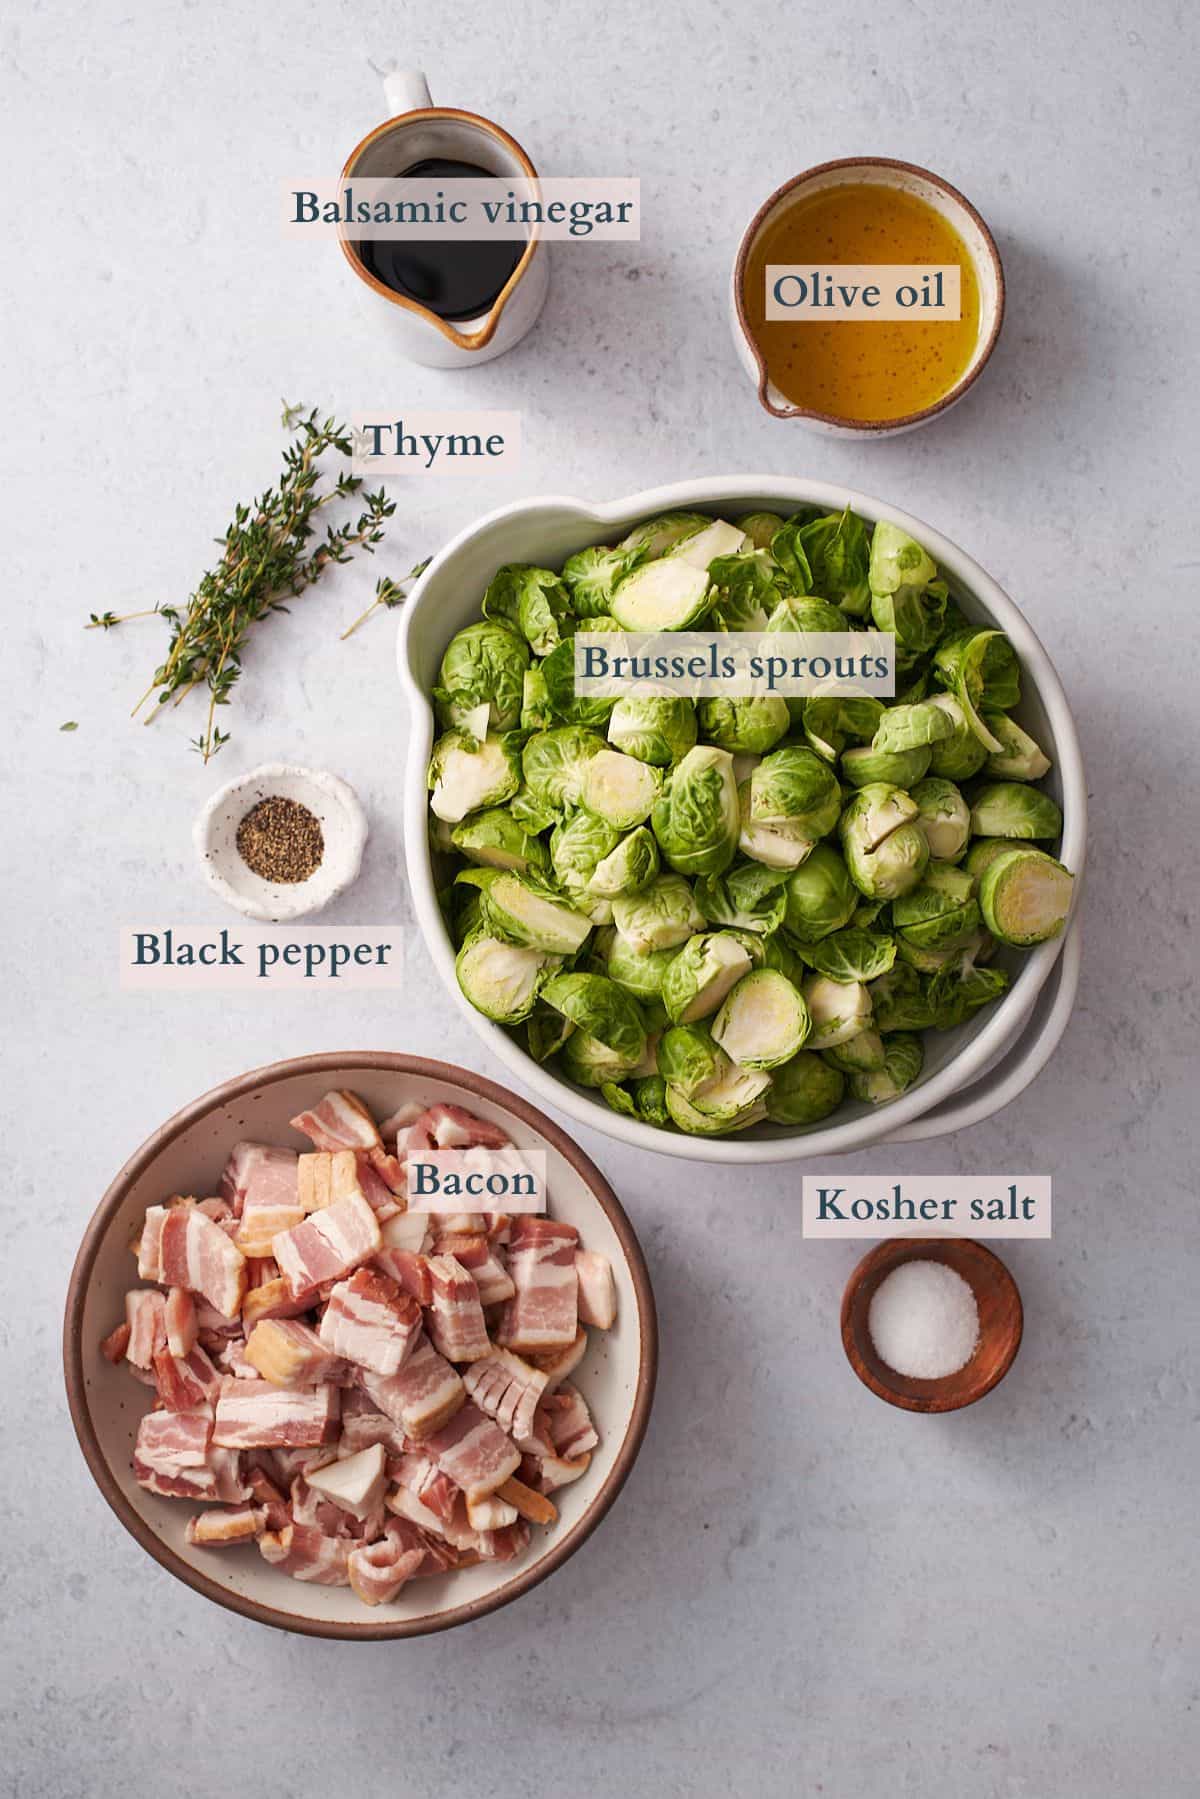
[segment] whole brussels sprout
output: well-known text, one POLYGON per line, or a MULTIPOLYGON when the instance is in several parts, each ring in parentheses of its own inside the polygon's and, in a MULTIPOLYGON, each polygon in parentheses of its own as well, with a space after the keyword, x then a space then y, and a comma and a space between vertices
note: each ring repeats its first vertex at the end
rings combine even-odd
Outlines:
POLYGON ((660 1001, 666 969, 678 953, 677 946, 638 951, 618 931, 614 931, 605 953, 605 970, 609 977, 632 993, 645 1008, 652 1002, 660 1001))
POLYGON ((489 707, 489 722, 496 732, 507 732, 520 722, 525 671, 531 659, 527 644, 504 623, 482 620, 465 627, 452 638, 444 654, 434 695, 442 723, 457 724, 465 713, 486 702, 489 707))
POLYGON ((821 1054, 830 1065, 846 1074, 877 1072, 885 1067, 885 1046, 883 1037, 875 1027, 867 1027, 843 1042, 823 1050, 821 1054))
MULTIPOLYGON (((545 658, 539 667, 555 720, 566 725, 601 731, 605 729, 615 703, 611 697, 580 695, 575 690, 575 645, 572 638, 566 637, 545 658)), ((589 621, 588 630, 593 633, 613 625, 613 621, 605 618, 589 621)))
POLYGON ((771 823, 785 821, 804 836, 815 841, 829 833, 837 823, 841 802, 840 790, 836 779, 825 762, 811 750, 798 746, 785 746, 764 757, 750 776, 750 817, 753 822, 771 823))
POLYGON ((811 748, 826 762, 834 765, 849 740, 868 744, 878 728, 884 710, 882 702, 869 696, 854 696, 835 692, 826 694, 815 693, 804 700, 802 712, 804 734, 811 748))
POLYGON ((988 784, 976 790, 970 815, 974 835, 1022 840, 1056 839, 1061 833, 1063 820, 1061 810, 1051 796, 1019 782, 988 784))
POLYGON ((711 586, 711 622, 713 627, 730 631, 762 631, 778 595, 774 580, 774 565, 770 557, 759 550, 744 550, 735 554, 716 557, 709 565, 708 573, 711 586))
POLYGON ((840 833, 846 864, 853 882, 867 898, 894 900, 918 884, 929 861, 929 849, 922 831, 914 822, 918 809, 907 793, 883 783, 867 785, 857 793, 841 818, 840 833))
POLYGON ((745 535, 756 549, 769 550, 774 534, 783 527, 784 521, 780 515, 767 511, 758 511, 744 516, 736 521, 738 529, 745 535))
POLYGON ((771 1122, 781 1125, 805 1125, 817 1123, 834 1112, 842 1102, 846 1083, 842 1073, 822 1060, 820 1056, 803 1048, 792 1060, 773 1071, 772 1084, 766 1100, 767 1115, 771 1122))
POLYGON ((928 700, 908 704, 895 705, 884 711, 870 747, 881 753, 893 753, 931 747, 954 734, 954 724, 946 711, 928 700))
POLYGON ((970 875, 945 863, 930 863, 920 884, 892 902, 892 921, 904 942, 919 949, 938 950, 961 948, 980 927, 980 909, 974 897, 974 883, 970 875))
POLYGON ((686 875, 720 875, 734 859, 739 831, 739 809, 730 753, 712 746, 698 744, 672 770, 651 815, 652 827, 664 860, 673 870, 686 875))
POLYGON ((765 628, 768 633, 781 633, 844 632, 847 627, 846 617, 823 599, 810 595, 786 597, 778 602, 769 615, 765 628))
POLYGON ((862 745, 845 751, 841 760, 841 773, 846 783, 857 790, 880 782, 902 788, 910 788, 922 778, 931 764, 931 752, 928 746, 920 746, 907 750, 888 752, 879 751, 872 745, 862 745))
POLYGON ((865 522, 848 507, 840 514, 827 514, 812 519, 798 527, 796 538, 807 560, 813 590, 849 616, 865 616, 870 606, 869 570, 870 545, 865 522))
POLYGON ((618 932, 636 953, 677 947, 706 925, 704 914, 699 910, 687 881, 677 874, 661 874, 635 894, 618 896, 613 901, 614 919, 618 932))
POLYGON ((677 762, 695 745, 698 732, 696 710, 691 700, 650 684, 645 684, 617 700, 609 719, 608 738, 613 747, 644 762, 667 768, 677 762))
POLYGON ((714 1041, 708 1028, 700 1024, 674 1025, 663 1034, 657 1047, 658 1071, 663 1078, 689 1101, 693 1101, 697 1093, 714 1082, 730 1068, 729 1058, 714 1041))
POLYGON ((789 875, 787 880, 784 924, 789 933, 803 944, 817 941, 844 927, 848 922, 858 902, 858 895, 843 858, 830 845, 817 845, 804 864, 789 875))
POLYGON ((604 740, 593 732, 579 727, 565 726, 535 734, 527 740, 521 756, 521 767, 525 783, 533 799, 554 812, 560 812, 580 804, 587 762, 605 748, 604 740))
POLYGON ((710 923, 766 934, 778 929, 783 922, 786 905, 787 871, 768 868, 751 860, 734 864, 724 876, 702 878, 696 882, 695 894, 698 907, 710 923))
POLYGON ((933 1020, 932 1010, 925 995, 920 976, 916 969, 903 961, 897 961, 889 971, 869 984, 876 1027, 884 1034, 903 1030, 914 1031, 930 1028, 933 1020))
POLYGON ((521 633, 536 656, 546 657, 572 626, 572 610, 568 592, 562 580, 550 570, 527 565, 511 564, 499 569, 485 593, 481 608, 486 619, 504 621, 521 633))
POLYGON ((761 754, 771 749, 789 730, 790 718, 786 701, 778 696, 769 696, 730 699, 716 698, 701 700, 697 706, 698 726, 706 741, 735 753, 761 754))
POLYGON ((833 933, 804 947, 804 960, 818 973, 840 982, 870 982, 880 977, 893 966, 896 956, 896 943, 890 935, 852 926, 833 933))
POLYGON ((633 997, 608 977, 581 972, 554 975, 541 990, 543 1001, 566 1017, 577 1028, 567 1040, 562 1053, 572 1075, 584 1085, 602 1085, 602 1080, 596 1077, 604 1070, 603 1078, 618 1081, 641 1065, 646 1051, 646 1032, 642 1015, 633 997))

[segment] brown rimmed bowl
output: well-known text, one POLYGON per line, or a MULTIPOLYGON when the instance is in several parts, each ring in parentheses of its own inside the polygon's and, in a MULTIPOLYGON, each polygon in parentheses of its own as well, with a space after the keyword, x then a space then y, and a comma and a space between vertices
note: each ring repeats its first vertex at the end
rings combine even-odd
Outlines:
POLYGON ((869 439, 911 431, 942 415, 964 397, 983 371, 999 338, 1005 311, 1005 283, 999 251, 987 224, 963 194, 937 174, 910 163, 881 156, 836 159, 807 169, 778 187, 759 208, 742 235, 733 268, 730 302, 731 329, 741 363, 756 386, 761 406, 775 418, 796 420, 818 432, 850 439, 869 439), (874 421, 854 420, 794 404, 769 380, 765 362, 751 329, 744 302, 745 269, 752 250, 765 228, 802 197, 847 184, 889 187, 913 194, 939 212, 958 232, 972 261, 981 296, 979 330, 973 354, 959 381, 931 406, 896 418, 874 421))
POLYGON ((1003 1261, 984 1245, 968 1238, 890 1238, 866 1254, 853 1271, 844 1290, 841 1312, 841 1335, 847 1359, 863 1384, 879 1398, 896 1407, 914 1412, 941 1413, 968 1407, 992 1390, 1008 1372, 1020 1346, 1023 1329, 1023 1308, 1017 1285, 1003 1261), (980 1340, 972 1358, 956 1373, 935 1381, 901 1375, 878 1357, 867 1326, 870 1303, 882 1280, 898 1266, 912 1260, 932 1260, 952 1268, 972 1287, 979 1313, 980 1340))
POLYGON ((640 1450, 653 1398, 658 1354, 656 1312, 646 1262, 630 1221, 607 1181, 583 1151, 541 1111, 470 1070, 433 1060, 374 1051, 315 1055, 287 1060, 239 1076, 195 1100, 154 1132, 114 1178, 85 1232, 70 1280, 64 1326, 64 1362, 69 1408, 81 1449, 104 1497, 128 1531, 164 1568, 205 1597, 258 1622, 309 1635, 364 1641, 415 1636, 471 1622, 515 1600, 560 1567, 586 1540, 614 1504, 640 1450), (573 1378, 587 1398, 602 1440, 584 1477, 554 1495, 560 1518, 551 1529, 537 1529, 524 1559, 411 1581, 390 1606, 367 1609, 348 1589, 298 1583, 263 1561, 254 1546, 209 1551, 186 1544, 185 1526, 196 1507, 145 1492, 133 1479, 130 1456, 139 1420, 151 1401, 151 1391, 100 1355, 99 1342, 123 1318, 123 1295, 138 1282, 129 1246, 146 1207, 176 1192, 214 1193, 230 1146, 240 1137, 309 1148, 287 1121, 333 1087, 354 1090, 380 1118, 410 1099, 460 1104, 505 1127, 519 1145, 546 1151, 551 1213, 577 1226, 586 1245, 610 1256, 617 1286, 619 1315, 612 1331, 592 1331, 588 1355, 573 1378))

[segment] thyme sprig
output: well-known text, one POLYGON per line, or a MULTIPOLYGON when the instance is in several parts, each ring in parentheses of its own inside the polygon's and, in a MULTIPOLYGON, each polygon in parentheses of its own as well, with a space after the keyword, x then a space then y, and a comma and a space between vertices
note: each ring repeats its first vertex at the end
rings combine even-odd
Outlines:
MULTIPOLYGON (((283 472, 277 484, 247 505, 239 505, 219 542, 222 554, 182 606, 160 604, 144 612, 91 614, 86 628, 108 630, 133 618, 160 615, 171 626, 167 654, 132 713, 135 717, 153 701, 144 723, 151 723, 169 702, 177 706, 194 688, 206 687, 209 702, 203 731, 191 742, 206 764, 230 738, 217 722, 218 710, 228 705, 242 670, 242 652, 253 627, 273 613, 289 611, 285 600, 301 596, 333 564, 349 562, 356 549, 372 555, 396 506, 383 489, 363 492, 358 516, 328 524, 316 542, 323 508, 359 495, 363 479, 344 470, 323 483, 320 459, 330 451, 348 459, 352 453, 352 437, 347 427, 285 403, 281 424, 296 436, 283 452, 283 472)), ((349 629, 355 630, 377 607, 395 607, 405 596, 405 586, 384 577, 377 583, 375 601, 349 629)), ((404 580, 411 581, 426 564, 421 564, 404 580)))
POLYGON ((399 584, 386 576, 380 577, 376 584, 375 596, 371 604, 340 634, 343 641, 350 636, 380 608, 393 609, 407 598, 410 584, 421 576, 428 567, 432 558, 426 558, 413 567, 399 584))

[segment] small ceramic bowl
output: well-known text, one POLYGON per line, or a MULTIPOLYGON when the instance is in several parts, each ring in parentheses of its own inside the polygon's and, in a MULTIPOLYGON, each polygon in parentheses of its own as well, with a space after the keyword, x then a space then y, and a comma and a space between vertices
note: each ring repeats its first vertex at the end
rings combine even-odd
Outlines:
POLYGON ((730 303, 731 327, 739 359, 756 386, 761 406, 774 417, 797 420, 819 433, 851 439, 868 439, 906 432, 928 423, 954 406, 978 379, 998 340, 1004 316, 1005 284, 998 248, 984 220, 964 196, 941 177, 920 167, 891 158, 845 158, 812 167, 781 185, 758 210, 741 239, 733 270, 730 303), (971 360, 958 382, 933 405, 902 417, 878 421, 852 420, 795 405, 771 383, 746 315, 743 295, 746 264, 761 233, 784 211, 802 197, 847 184, 895 187, 928 203, 954 227, 971 257, 979 288, 980 314, 978 337, 971 360))
POLYGON ((899 1408, 914 1412, 939 1413, 964 1408, 990 1392, 1007 1373, 1019 1349, 1023 1330, 1023 1308, 1017 1285, 1004 1263, 983 1244, 970 1239, 902 1237, 885 1240, 863 1258, 850 1276, 842 1300, 841 1331, 845 1353, 859 1379, 878 1397, 899 1408), (937 1380, 918 1379, 900 1374, 880 1358, 869 1333, 868 1318, 872 1298, 885 1277, 901 1264, 915 1260, 935 1261, 951 1268, 971 1286, 979 1312, 980 1339, 972 1358, 954 1374, 937 1380))
POLYGON ((367 819, 353 788, 334 774, 281 763, 267 763, 226 784, 210 797, 195 822, 193 839, 201 869, 210 887, 230 906, 252 918, 270 922, 287 922, 322 910, 357 878, 367 835, 367 819), (306 807, 320 822, 325 850, 320 865, 307 880, 295 883, 272 883, 257 875, 242 858, 235 839, 240 822, 258 801, 275 796, 291 799, 306 807))
POLYGON ((562 1129, 535 1108, 469 1070, 431 1060, 373 1051, 305 1056, 249 1072, 198 1098, 155 1131, 115 1177, 88 1226, 72 1272, 64 1322, 64 1357, 68 1402, 79 1443, 100 1491, 127 1530, 168 1572, 211 1600, 264 1624, 309 1635, 358 1640, 406 1637, 438 1631, 482 1617, 529 1591, 577 1551, 611 1508, 636 1459, 647 1426, 657 1371, 657 1317, 646 1262, 629 1219, 600 1171, 562 1129), (601 1440, 583 1477, 554 1493, 559 1522, 536 1532, 527 1554, 513 1563, 489 1563, 408 1583, 392 1604, 368 1610, 348 1588, 304 1584, 265 1562, 252 1546, 214 1550, 187 1544, 184 1530, 194 1507, 145 1492, 132 1477, 131 1455, 138 1422, 153 1400, 146 1388, 103 1358, 98 1343, 123 1315, 124 1293, 138 1282, 129 1246, 147 1206, 175 1192, 214 1193, 230 1147, 239 1138, 310 1148, 287 1121, 335 1087, 353 1090, 379 1118, 409 1102, 458 1104, 504 1127, 517 1145, 546 1153, 550 1213, 576 1226, 585 1245, 607 1255, 613 1267, 618 1309, 613 1329, 591 1332, 590 1349, 573 1378, 587 1400, 601 1440))

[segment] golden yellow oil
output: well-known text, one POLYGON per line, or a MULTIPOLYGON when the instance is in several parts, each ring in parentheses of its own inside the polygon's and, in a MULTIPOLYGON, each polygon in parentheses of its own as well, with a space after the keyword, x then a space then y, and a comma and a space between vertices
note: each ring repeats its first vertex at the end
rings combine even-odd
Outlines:
POLYGON ((894 420, 934 405, 957 384, 970 362, 979 334, 980 298, 974 267, 960 235, 938 211, 917 196, 889 186, 862 183, 837 186, 797 200, 763 230, 746 263, 743 297, 749 329, 762 354, 770 380, 794 405, 862 423, 894 420), (824 267, 830 264, 959 264, 961 315, 957 321, 766 321, 766 265, 774 263, 824 267))

